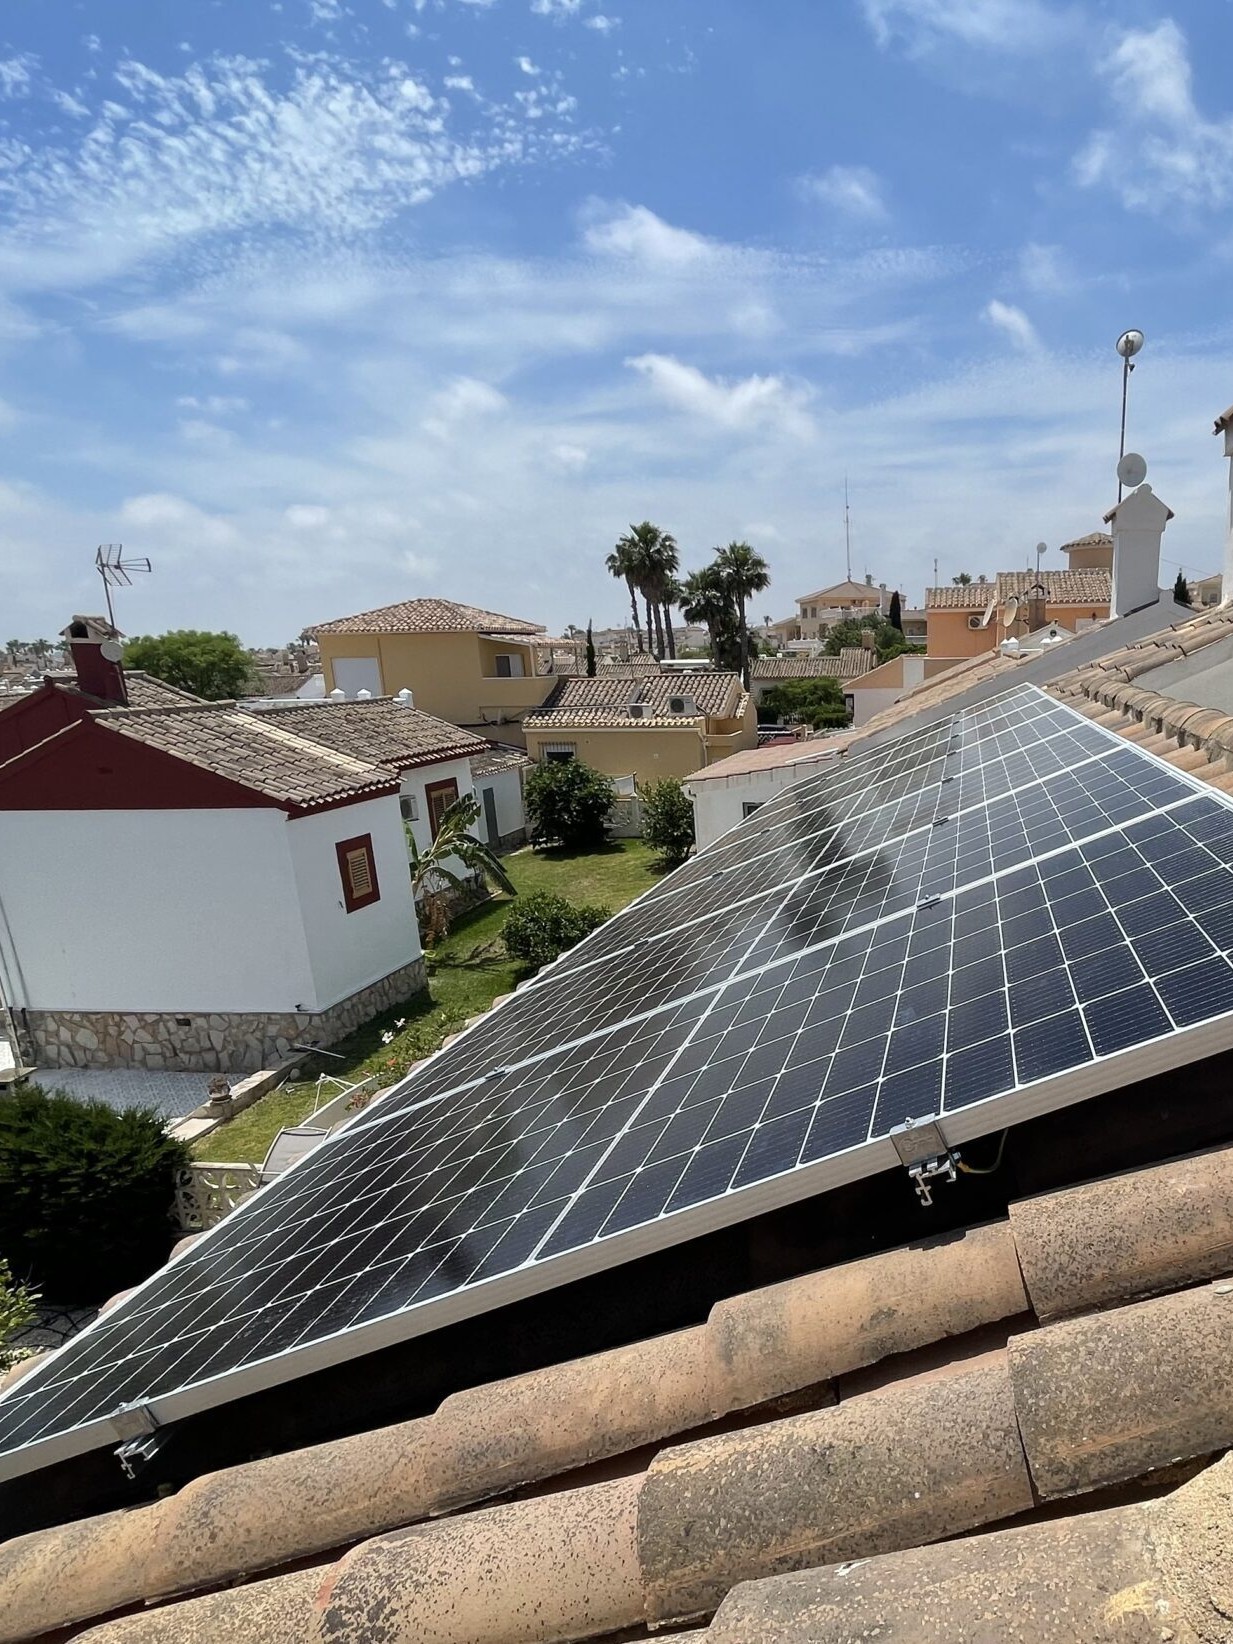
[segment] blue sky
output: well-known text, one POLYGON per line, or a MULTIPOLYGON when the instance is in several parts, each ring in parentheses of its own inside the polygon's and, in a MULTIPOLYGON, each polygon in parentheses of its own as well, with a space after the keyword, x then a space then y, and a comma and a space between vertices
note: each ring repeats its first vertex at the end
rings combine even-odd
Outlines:
POLYGON ((768 612, 843 574, 843 474, 852 493, 854 565, 919 597, 934 574, 995 572, 1095 527, 1114 498, 1121 330, 1133 324, 1149 336, 1132 384, 1129 444, 1148 456, 1150 481, 1176 512, 1164 553, 1197 574, 1221 565, 1225 482, 1211 421, 1233 398, 1233 3, 1075 0, 185 0, 159 7, 142 0, 25 0, 0 26, 0 637, 50 635, 73 610, 100 608, 92 551, 103 540, 153 558, 155 574, 119 596, 124 630, 227 625, 251 643, 281 642, 313 621, 423 593, 463 599, 550 624, 620 621, 625 603, 602 558, 629 521, 649 516, 677 534, 687 567, 733 536, 752 540, 772 564, 768 612))

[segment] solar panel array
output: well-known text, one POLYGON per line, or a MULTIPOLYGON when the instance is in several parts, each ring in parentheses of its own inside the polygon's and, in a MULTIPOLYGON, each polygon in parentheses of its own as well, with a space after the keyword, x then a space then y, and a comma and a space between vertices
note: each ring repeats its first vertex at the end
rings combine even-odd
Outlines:
POLYGON ((1225 800, 1033 689, 1025 688, 801 780, 626 910, 242 1208, 0 1401, 0 1476, 107 1440, 117 1405, 149 1401, 164 1418, 228 1398, 250 1370, 285 1377, 702 1231, 823 1185, 818 1168, 882 1169, 887 1132, 910 1118, 953 1117, 986 1103, 976 1134, 1002 1127, 1007 1095, 1233 1011, 1233 809, 1225 800))

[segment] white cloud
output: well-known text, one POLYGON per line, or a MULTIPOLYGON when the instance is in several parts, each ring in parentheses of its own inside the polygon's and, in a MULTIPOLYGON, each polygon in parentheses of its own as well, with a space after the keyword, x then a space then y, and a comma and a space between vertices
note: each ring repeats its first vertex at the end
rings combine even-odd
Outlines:
POLYGON ((490 384, 470 377, 459 377, 430 399, 427 413, 420 425, 424 431, 438 438, 447 438, 457 426, 481 418, 494 416, 506 410, 509 404, 504 395, 490 384))
POLYGON ((806 175, 797 180, 798 190, 804 198, 822 203, 851 216, 872 220, 883 219, 887 214, 880 180, 873 170, 865 166, 849 166, 834 164, 823 173, 806 175))
POLYGON ((206 396, 186 395, 178 396, 175 402, 178 408, 201 411, 213 416, 223 416, 247 410, 249 402, 244 397, 211 394, 206 396))
POLYGON ((1108 184, 1128 208, 1162 214, 1171 210, 1214 210, 1225 206, 1233 196, 1233 117, 1207 118, 1195 104, 1186 36, 1170 17, 1153 27, 1121 31, 1099 66, 1108 88, 1115 123, 1092 133, 1074 159, 1074 176, 1081 187, 1108 184))
POLYGON ((599 13, 587 17, 582 26, 605 35, 611 33, 621 25, 621 18, 599 13))
POLYGON ((533 124, 518 101, 484 103, 481 122, 470 112, 466 131, 450 129, 450 106, 398 65, 377 64, 363 73, 338 56, 321 52, 291 57, 288 70, 240 57, 215 58, 168 76, 128 57, 114 71, 125 102, 106 101, 94 110, 89 130, 72 139, 51 132, 36 142, 0 135, 0 169, 6 177, 6 226, 0 234, 0 287, 70 289, 112 278, 154 258, 166 260, 193 251, 221 257, 223 237, 284 229, 314 240, 343 240, 389 223, 450 185, 501 169, 558 159, 576 147, 570 100, 560 93, 537 103, 533 124))
POLYGON ((567 471, 579 471, 587 465, 589 458, 589 453, 584 447, 567 441, 561 441, 552 446, 549 452, 549 457, 556 466, 567 471))
POLYGON ((650 353, 626 359, 625 364, 647 378, 658 397, 677 409, 729 429, 747 429, 772 423, 797 435, 807 433, 811 425, 803 408, 808 398, 807 390, 790 386, 780 376, 755 376, 733 381, 707 377, 702 371, 669 355, 650 353))
POLYGON ((712 254, 713 246, 703 236, 667 223, 646 207, 621 204, 613 206, 592 202, 583 218, 589 218, 584 233, 585 244, 591 250, 602 254, 633 258, 652 265, 665 266, 682 266, 698 262, 712 254))
POLYGON ((284 511, 285 521, 296 530, 314 530, 322 528, 329 523, 331 516, 330 509, 319 505, 295 504, 287 507, 284 511))
POLYGON ((236 531, 226 520, 206 512, 185 498, 170 493, 147 493, 125 499, 117 512, 120 522, 146 534, 141 540, 146 543, 154 543, 160 535, 166 545, 189 549, 206 547, 217 548, 231 547, 236 541, 236 531))
POLYGON ((27 54, 20 54, 7 59, 0 58, 0 98, 12 98, 28 96, 33 83, 31 69, 35 60, 27 54))
POLYGON ((1030 320, 1022 309, 993 298, 982 312, 982 318, 1005 335, 1015 347, 1023 351, 1035 351, 1039 346, 1039 339, 1030 320))
POLYGON ((1019 279, 1029 291, 1042 296, 1058 296, 1073 290, 1076 280, 1065 255, 1059 246, 1030 242, 1021 251, 1019 259, 1019 279))
POLYGON ((452 75, 444 77, 443 84, 446 89, 474 92, 475 88, 473 80, 470 75, 452 75))
POLYGON ((581 8, 581 0, 531 0, 530 11, 535 14, 561 20, 577 15, 581 8))
POLYGON ((182 438, 191 443, 218 447, 230 444, 234 437, 231 431, 205 419, 191 418, 179 421, 179 431, 182 438))
POLYGON ((949 41, 998 53, 1037 53, 1051 48, 1071 33, 1074 21, 1068 13, 1034 0, 861 0, 864 13, 879 45, 886 47, 898 39, 915 51, 929 50, 949 41))
POLYGON ((525 55, 520 55, 514 59, 518 67, 524 74, 531 76, 537 76, 542 72, 539 68, 530 58, 525 55))

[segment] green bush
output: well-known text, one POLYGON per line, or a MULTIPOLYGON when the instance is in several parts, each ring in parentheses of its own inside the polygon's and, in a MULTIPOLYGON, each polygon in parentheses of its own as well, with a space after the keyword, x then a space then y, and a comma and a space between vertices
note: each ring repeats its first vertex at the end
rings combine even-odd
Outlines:
POLYGON ((153 1110, 116 1111, 99 1102, 85 1102, 27 1085, 0 1101, 0 1256, 20 1279, 37 1285, 59 1304, 94 1304, 145 1278, 165 1260, 175 1236, 172 1214, 177 1173, 188 1164, 188 1149, 165 1134, 161 1117, 153 1110))
POLYGON ((537 845, 560 845, 568 849, 589 849, 604 844, 607 819, 616 797, 615 786, 609 778, 579 760, 565 761, 547 761, 535 767, 527 777, 525 788, 526 811, 532 826, 533 843, 537 845))
POLYGON ((34 1295, 25 1287, 14 1283, 7 1263, 0 1258, 0 1375, 22 1356, 20 1350, 9 1349, 6 1344, 14 1333, 33 1323, 37 1315, 34 1295))
POLYGON ((674 868, 687 858, 695 842, 694 807, 683 789, 680 779, 671 777, 648 785, 641 793, 643 836, 665 866, 674 868))
POLYGON ((503 941, 510 956, 536 968, 550 962, 582 940, 610 917, 610 909, 604 906, 572 903, 564 897, 546 891, 523 896, 507 915, 502 930, 503 941))
POLYGON ((846 726, 850 721, 842 689, 837 680, 828 675, 816 678, 783 680, 766 690, 758 709, 759 723, 775 724, 781 721, 803 723, 816 729, 846 726))

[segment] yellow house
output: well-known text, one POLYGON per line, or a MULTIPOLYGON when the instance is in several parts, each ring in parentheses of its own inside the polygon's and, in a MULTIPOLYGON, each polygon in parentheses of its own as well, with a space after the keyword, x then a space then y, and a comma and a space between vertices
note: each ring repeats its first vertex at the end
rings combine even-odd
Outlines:
POLYGON ((633 777, 639 786, 670 776, 682 777, 731 753, 757 746, 757 723, 753 701, 736 673, 694 671, 624 677, 605 676, 560 679, 543 707, 528 714, 523 723, 528 754, 536 761, 579 759, 611 777, 633 777))
POLYGON ((451 723, 485 732, 498 726, 500 741, 521 742, 520 721, 529 710, 541 704, 557 682, 559 670, 576 664, 574 643, 549 639, 544 626, 464 604, 440 599, 417 599, 322 623, 307 631, 318 640, 327 693, 340 690, 350 698, 365 690, 373 696, 391 696, 409 688, 416 707, 451 723))
POLYGON ((1054 622, 1075 634, 1110 616, 1111 571, 1093 568, 1056 571, 999 572, 996 581, 981 581, 965 585, 951 584, 926 590, 927 652, 930 656, 965 658, 993 650, 1006 638, 1022 637, 1054 622))

